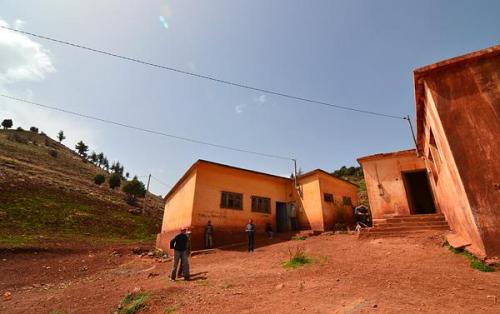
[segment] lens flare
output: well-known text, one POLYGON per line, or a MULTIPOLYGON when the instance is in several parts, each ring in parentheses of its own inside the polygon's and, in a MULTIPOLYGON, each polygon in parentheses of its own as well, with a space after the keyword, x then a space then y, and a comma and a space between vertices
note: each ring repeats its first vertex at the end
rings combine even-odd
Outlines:
POLYGON ((168 29, 169 27, 169 26, 165 18, 166 17, 160 16, 159 18, 160 22, 165 29, 168 29))

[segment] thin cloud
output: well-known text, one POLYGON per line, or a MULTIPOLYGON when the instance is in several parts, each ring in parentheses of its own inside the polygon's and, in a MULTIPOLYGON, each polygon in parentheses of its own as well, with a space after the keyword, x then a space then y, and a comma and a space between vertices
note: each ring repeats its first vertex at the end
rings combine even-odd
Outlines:
POLYGON ((25 21, 18 19, 16 19, 13 26, 14 26, 15 29, 20 30, 23 28, 26 23, 25 21))
MULTIPOLYGON (((4 29, 0 29, 0 84, 9 84, 24 81, 39 81, 45 79, 47 74, 56 71, 49 55, 49 51, 40 44, 34 41, 22 34, 12 32, 4 29)), ((25 21, 16 20, 15 27, 22 27, 25 21)), ((10 26, 7 22, 0 19, 0 25, 5 26, 10 26)))
POLYGON ((235 111, 237 114, 241 114, 243 112, 247 105, 245 104, 240 104, 236 106, 235 107, 235 111))
MULTIPOLYGON (((25 83, 36 81, 40 82, 46 79, 47 75, 56 71, 51 59, 49 50, 45 49, 42 45, 21 34, 2 29, 0 29, 0 93, 6 94, 33 101, 35 97, 33 91, 25 86, 25 83)), ((76 128, 74 120, 62 114, 36 108, 30 105, 2 98, 0 102, 0 117, 13 119, 14 127, 22 127, 26 129, 34 125, 54 139, 61 128, 68 138, 63 142, 71 148, 77 141, 81 140, 92 145, 98 137, 95 131, 80 125, 76 128)), ((25 22, 18 19, 12 24, 15 29, 22 28, 25 22)), ((0 19, 0 26, 10 26, 5 20, 0 19)))

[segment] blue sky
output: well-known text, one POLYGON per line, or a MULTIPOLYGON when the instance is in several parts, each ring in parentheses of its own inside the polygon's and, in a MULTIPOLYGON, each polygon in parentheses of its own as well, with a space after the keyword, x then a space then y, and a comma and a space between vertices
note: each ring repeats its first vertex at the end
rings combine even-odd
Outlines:
MULTIPOLYGON (((177 68, 345 106, 415 117, 412 69, 444 59, 498 44, 500 40, 500 1, 399 1, 393 0, 297 1, 293 0, 253 1, 217 0, 207 1, 174 0, 166 1, 98 0, 74 1, 1 0, 0 5, 0 22, 14 27, 177 68)), ((303 171, 320 168, 330 171, 344 165, 357 165, 356 158, 368 154, 411 148, 412 139, 406 122, 327 108, 210 82, 90 53, 38 39, 17 37, 0 30, 0 91, 21 98, 183 136, 273 154, 296 157, 303 171)), ((151 173, 167 184, 173 184, 195 160, 206 159, 280 175, 289 175, 293 169, 290 162, 212 148, 134 131, 35 108, 26 104, 0 99, 0 118, 12 118, 16 127, 35 125, 53 137, 61 128, 67 135, 66 144, 71 147, 81 139, 92 149, 105 152, 111 160, 120 160, 132 174, 143 175, 151 173)), ((153 192, 165 194, 168 188, 152 181, 153 192)))

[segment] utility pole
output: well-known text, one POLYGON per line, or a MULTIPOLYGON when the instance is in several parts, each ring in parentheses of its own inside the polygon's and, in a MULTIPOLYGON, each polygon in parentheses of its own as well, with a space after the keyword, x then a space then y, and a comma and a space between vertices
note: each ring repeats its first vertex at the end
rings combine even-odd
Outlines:
POLYGON ((151 174, 149 174, 147 183, 146 192, 144 199, 143 214, 146 210, 146 205, 147 195, 149 191, 151 176, 151 174))
POLYGON ((294 178, 295 188, 299 187, 298 186, 297 181, 297 161, 296 159, 292 159, 292 160, 294 163, 294 178))
POLYGON ((408 121, 409 127, 411 131, 412 136, 415 146, 417 154, 417 156, 419 155, 417 142, 416 139, 412 123, 409 115, 407 115, 404 119, 408 121))

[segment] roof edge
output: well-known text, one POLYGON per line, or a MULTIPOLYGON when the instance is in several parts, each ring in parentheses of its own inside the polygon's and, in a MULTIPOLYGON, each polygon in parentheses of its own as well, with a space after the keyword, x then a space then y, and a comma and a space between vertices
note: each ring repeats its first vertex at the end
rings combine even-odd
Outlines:
POLYGON ((182 184, 189 176, 191 172, 195 170, 200 164, 206 164, 213 165, 221 167, 229 168, 229 169, 247 172, 257 175, 268 176, 277 179, 290 181, 292 179, 285 177, 271 174, 263 172, 242 168, 237 167, 225 164, 215 162, 201 159, 200 159, 191 165, 191 166, 177 182, 164 197, 165 202, 172 194, 174 194, 177 190, 182 184))
POLYGON ((333 178, 352 185, 358 188, 360 187, 356 184, 347 180, 336 176, 324 170, 318 168, 318 169, 313 170, 305 173, 301 175, 297 176, 298 181, 299 180, 306 177, 310 176, 314 174, 319 173, 325 174, 333 178))
POLYGON ((413 73, 417 76, 421 76, 426 74, 428 72, 435 70, 441 69, 445 67, 456 65, 463 62, 467 62, 476 60, 484 57, 488 57, 494 55, 500 54, 500 45, 496 45, 490 47, 468 53, 458 56, 446 59, 424 66, 414 69, 413 73))
POLYGON ((378 159, 395 157, 399 156, 412 155, 414 154, 416 158, 417 156, 416 152, 417 153, 416 149, 412 148, 412 149, 396 151, 392 152, 384 153, 379 153, 371 155, 360 157, 357 159, 358 163, 364 162, 365 161, 378 159))

